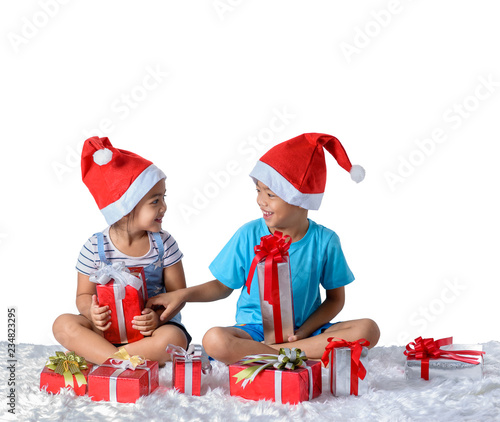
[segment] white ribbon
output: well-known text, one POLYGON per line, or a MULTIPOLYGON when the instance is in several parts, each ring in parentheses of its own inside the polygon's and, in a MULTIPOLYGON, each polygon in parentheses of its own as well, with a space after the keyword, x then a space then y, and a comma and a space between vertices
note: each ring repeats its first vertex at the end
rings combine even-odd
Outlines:
POLYGON ((109 388, 109 398, 111 402, 117 402, 117 380, 119 376, 120 375, 126 370, 121 368, 116 370, 110 375, 109 388))
POLYGON ((274 377, 275 385, 275 402, 278 403, 282 403, 282 371, 276 369, 274 377))
POLYGON ((139 291, 143 285, 143 283, 141 279, 131 274, 124 262, 119 262, 115 262, 111 264, 106 264, 102 262, 100 268, 88 278, 93 283, 104 285, 114 279, 115 300, 123 300, 125 297, 125 286, 131 286, 139 291))

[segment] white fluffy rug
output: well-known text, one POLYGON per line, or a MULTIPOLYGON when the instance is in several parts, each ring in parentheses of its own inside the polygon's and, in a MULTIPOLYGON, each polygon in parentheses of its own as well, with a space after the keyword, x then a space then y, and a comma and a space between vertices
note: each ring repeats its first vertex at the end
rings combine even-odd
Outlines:
MULTIPOLYGON (((17 346, 16 394, 17 402, 16 412, 17 420, 28 421, 62 420, 67 421, 93 421, 97 420, 116 421, 272 421, 339 421, 360 420, 383 421, 487 421, 500 420, 500 342, 490 342, 483 345, 485 352, 484 379, 479 382, 464 380, 457 381, 436 379, 429 381, 418 380, 406 381, 403 372, 404 364, 403 347, 376 347, 369 352, 370 392, 364 396, 341 398, 331 396, 327 386, 327 370, 323 368, 323 394, 312 401, 293 406, 276 404, 269 401, 247 401, 229 395, 228 370, 225 365, 215 362, 212 375, 203 377, 201 398, 186 396, 171 389, 171 363, 160 369, 160 388, 150 396, 141 398, 136 404, 93 402, 87 396, 78 397, 69 391, 59 395, 52 395, 39 391, 39 374, 49 356, 59 349, 54 346, 23 344, 17 346)), ((0 420, 8 420, 7 405, 7 382, 5 368, 7 360, 7 342, 0 342, 0 353, 3 374, 0 387, 1 405, 0 420)))

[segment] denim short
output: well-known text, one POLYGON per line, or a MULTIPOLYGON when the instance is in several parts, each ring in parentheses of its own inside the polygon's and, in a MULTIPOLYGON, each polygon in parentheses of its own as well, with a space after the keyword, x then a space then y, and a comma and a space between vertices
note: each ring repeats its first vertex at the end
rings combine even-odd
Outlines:
MULTIPOLYGON (((233 326, 240 329, 244 331, 250 335, 254 341, 261 342, 264 340, 264 333, 262 324, 237 324, 233 326)), ((312 333, 309 337, 313 337, 323 333, 326 329, 339 322, 333 323, 329 323, 331 322, 325 324, 312 333)))

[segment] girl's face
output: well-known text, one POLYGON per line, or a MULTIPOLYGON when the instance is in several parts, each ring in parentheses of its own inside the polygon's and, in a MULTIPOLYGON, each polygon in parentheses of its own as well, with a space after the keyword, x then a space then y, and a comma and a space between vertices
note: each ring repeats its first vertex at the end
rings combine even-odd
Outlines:
POLYGON ((139 230, 143 230, 153 232, 159 232, 161 229, 162 220, 167 208, 165 201, 165 179, 162 179, 149 191, 135 207, 132 223, 134 227, 139 230))
POLYGON ((263 214, 263 217, 268 227, 273 233, 275 229, 282 231, 290 228, 297 227, 302 218, 302 214, 299 207, 287 203, 275 194, 265 185, 262 182, 258 181, 256 186, 257 194, 257 202, 263 214))

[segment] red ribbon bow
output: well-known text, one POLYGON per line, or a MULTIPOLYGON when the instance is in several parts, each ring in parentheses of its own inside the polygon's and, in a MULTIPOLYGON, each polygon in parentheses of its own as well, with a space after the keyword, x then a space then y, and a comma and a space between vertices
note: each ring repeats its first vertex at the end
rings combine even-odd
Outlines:
POLYGON ((365 339, 359 339, 353 342, 350 342, 336 337, 327 338, 329 343, 326 347, 321 360, 326 368, 330 360, 330 354, 333 353, 333 349, 343 347, 348 347, 351 351, 351 394, 358 395, 358 379, 363 380, 367 373, 366 369, 360 360, 363 347, 368 347, 371 343, 365 339))
POLYGON ((459 355, 482 355, 486 352, 481 351, 467 350, 458 350, 452 351, 439 349, 441 346, 453 344, 453 337, 444 338, 437 340, 430 338, 423 339, 422 337, 417 337, 415 341, 408 344, 404 353, 409 359, 416 360, 421 360, 421 378, 429 381, 429 360, 441 358, 451 359, 467 363, 475 364, 479 364, 479 359, 475 357, 465 357, 459 355))
POLYGON ((256 267, 258 263, 265 259, 264 300, 273 306, 273 313, 275 329, 275 337, 276 343, 283 343, 280 301, 278 273, 277 264, 285 261, 285 257, 288 257, 288 250, 292 241, 289 235, 283 236, 282 232, 276 230, 273 234, 267 235, 261 238, 261 244, 254 247, 255 255, 247 278, 246 285, 248 294, 250 294, 251 285, 256 267))

